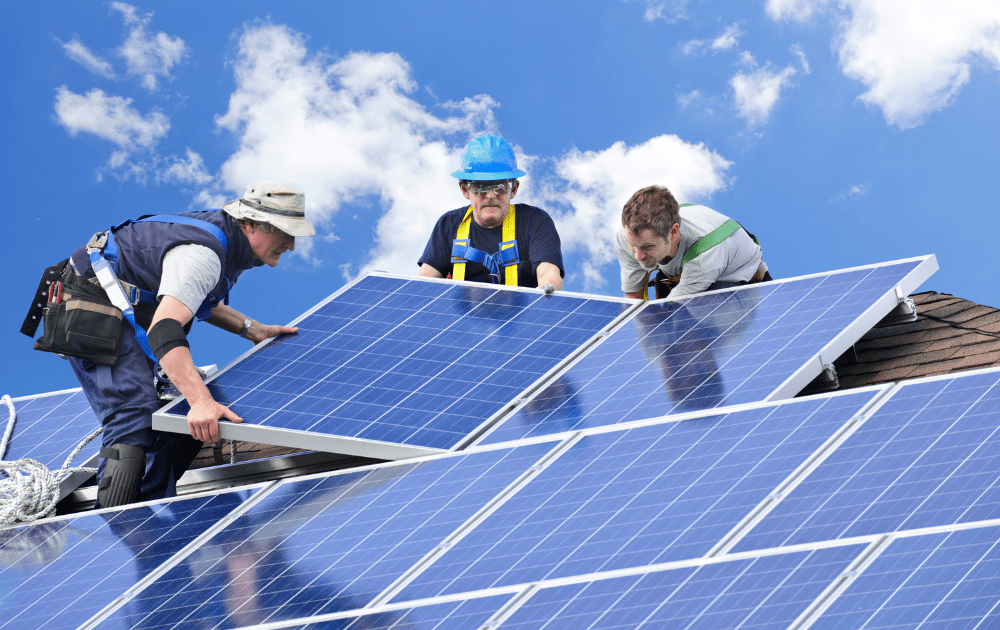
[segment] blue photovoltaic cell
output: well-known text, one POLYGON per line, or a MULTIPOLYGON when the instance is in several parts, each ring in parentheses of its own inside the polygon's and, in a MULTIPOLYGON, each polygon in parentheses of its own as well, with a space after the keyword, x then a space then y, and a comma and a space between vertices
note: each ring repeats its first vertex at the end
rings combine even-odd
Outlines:
POLYGON ((833 603, 811 628, 815 630, 832 630, 844 628, 862 628, 866 630, 895 629, 955 630, 961 628, 991 629, 1000 627, 1000 527, 987 527, 953 532, 896 539, 833 603))
MULTIPOLYGON (((35 459, 53 471, 60 469, 69 455, 89 434, 101 425, 81 389, 75 389, 56 393, 13 399, 16 415, 14 430, 4 460, 13 461, 23 458, 35 459)), ((78 454, 71 465, 80 466, 97 456, 100 446, 100 439, 95 439, 78 454)), ((9 413, 6 406, 0 405, 0 437, 5 426, 9 413)))
POLYGON ((766 548, 1000 518, 1000 375, 998 371, 905 384, 798 486, 736 546, 736 551, 766 548))
POLYGON ((186 562, 173 569, 135 597, 134 605, 143 611, 128 628, 189 628, 197 621, 207 627, 235 627, 299 618, 362 608, 547 453, 554 445, 550 443, 470 454, 283 483, 260 502, 204 544, 186 562))
POLYGON ((729 405, 763 401, 920 264, 922 260, 782 282, 758 284, 728 292, 697 296, 675 302, 651 303, 488 434, 482 443, 493 443, 729 405))
POLYGON ((512 595, 498 595, 409 608, 374 614, 361 615, 329 621, 309 623, 305 625, 289 626, 290 630, 447 630, 467 628, 471 630, 480 628, 511 599, 512 595))
MULTIPOLYGON (((299 334, 279 338, 220 374, 210 385, 211 394, 250 423, 278 428, 442 449, 454 446, 627 309, 631 303, 505 289, 486 285, 475 286, 369 276, 323 305, 298 323, 299 334)), ((185 415, 189 407, 182 402, 168 413, 185 415)))
POLYGON ((551 588, 541 588, 502 625, 505 630, 608 629, 658 628, 719 630, 727 628, 786 629, 837 578, 864 549, 864 544, 709 564, 551 588))
MULTIPOLYGON (((250 497, 255 491, 233 492, 63 519, 0 530, 0 630, 43 628, 54 630, 75 628, 107 606, 203 532, 250 497)), ((135 611, 127 604, 110 618, 104 627, 127 627, 128 616, 135 611)))
POLYGON ((398 599, 406 600, 702 557, 834 433, 874 397, 875 391, 865 391, 832 397, 809 399, 715 416, 585 436, 528 483, 406 587, 398 599))

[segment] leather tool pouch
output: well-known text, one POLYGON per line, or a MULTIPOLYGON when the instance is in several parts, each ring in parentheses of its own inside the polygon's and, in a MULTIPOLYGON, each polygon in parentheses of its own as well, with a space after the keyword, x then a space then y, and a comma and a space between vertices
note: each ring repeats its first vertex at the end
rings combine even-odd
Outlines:
POLYGON ((113 366, 117 362, 123 327, 122 312, 109 301, 103 288, 98 283, 90 282, 69 269, 48 293, 49 299, 44 310, 43 335, 34 343, 34 349, 86 359, 101 365, 113 366))
POLYGON ((656 299, 662 299, 668 297, 673 288, 677 286, 678 282, 662 273, 662 271, 659 271, 655 274, 653 282, 655 291, 656 299))

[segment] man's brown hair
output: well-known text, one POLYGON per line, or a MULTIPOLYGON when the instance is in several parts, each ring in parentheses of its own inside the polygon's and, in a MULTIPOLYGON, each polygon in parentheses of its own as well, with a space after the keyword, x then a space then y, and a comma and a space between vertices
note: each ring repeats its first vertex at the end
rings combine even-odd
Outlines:
POLYGON ((654 185, 638 190, 624 206, 622 214, 622 225, 632 234, 637 235, 645 230, 650 229, 657 235, 663 238, 667 238, 672 227, 675 223, 680 225, 680 220, 678 203, 669 190, 665 187, 654 185))

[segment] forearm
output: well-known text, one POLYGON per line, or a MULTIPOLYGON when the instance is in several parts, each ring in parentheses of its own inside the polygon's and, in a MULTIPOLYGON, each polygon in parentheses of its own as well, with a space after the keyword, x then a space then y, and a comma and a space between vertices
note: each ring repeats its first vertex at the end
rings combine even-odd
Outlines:
MULTIPOLYGON (((212 309, 212 315, 207 321, 213 325, 234 334, 241 334, 247 316, 224 304, 220 304, 212 309)), ((266 325, 250 318, 250 327, 244 337, 256 344, 268 338, 284 334, 291 334, 297 332, 298 328, 274 325, 266 325)))
POLYGON ((206 321, 212 325, 234 334, 239 334, 242 329, 246 316, 227 305, 220 304, 212 309, 210 318, 206 321))
MULTIPOLYGON (((193 437, 206 442, 213 442, 219 439, 218 419, 226 418, 234 422, 242 422, 238 415, 214 400, 194 365, 191 354, 183 335, 176 326, 190 322, 193 316, 190 309, 177 299, 168 295, 163 295, 149 328, 153 338, 161 334, 152 330, 163 320, 172 320, 162 334, 163 343, 158 343, 154 351, 159 358, 159 363, 173 384, 186 398, 190 406, 187 416, 188 427, 193 437), (162 355, 158 353, 158 348, 165 350, 162 355)), ((223 316, 235 315, 234 311, 223 316)))
POLYGON ((191 407, 208 403, 214 401, 201 376, 194 364, 189 348, 184 346, 179 346, 168 351, 160 360, 160 365, 172 383, 188 401, 191 407))
POLYGON ((547 262, 540 262, 536 269, 536 275, 538 286, 541 287, 547 283, 551 283, 556 291, 562 290, 563 286, 563 280, 558 266, 547 262))

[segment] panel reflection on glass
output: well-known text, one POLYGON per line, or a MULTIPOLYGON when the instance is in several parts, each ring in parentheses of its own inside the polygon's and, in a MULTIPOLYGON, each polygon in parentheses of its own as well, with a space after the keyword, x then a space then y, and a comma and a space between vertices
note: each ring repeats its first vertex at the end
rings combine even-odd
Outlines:
POLYGON ((811 627, 818 630, 831 630, 843 628, 1000 628, 1000 527, 986 527, 960 531, 895 539, 833 603, 811 627))
POLYGON ((851 546, 761 557, 589 582, 539 590, 503 624, 503 628, 513 630, 576 628, 600 629, 663 628, 707 629, 746 628, 784 630, 835 580, 864 549, 864 544, 851 546))
POLYGON ((501 423, 482 442, 493 443, 687 412, 764 400, 918 265, 917 261, 778 283, 759 284, 727 292, 698 296, 675 302, 649 304, 525 405, 501 423))
MULTIPOLYGON (((58 520, 0 530, 0 582, 3 594, 0 600, 0 629, 46 628, 52 630, 76 628, 124 593, 252 495, 252 491, 240 491, 58 520)), ((128 627, 128 608, 115 613, 105 627, 128 627)))
MULTIPOLYGON (((80 389, 70 391, 13 399, 17 418, 7 452, 3 459, 10 461, 26 458, 35 459, 54 471, 61 468, 65 460, 86 436, 99 427, 100 423, 92 410, 86 397, 80 389)), ((96 440, 87 445, 74 460, 73 465, 78 466, 97 456, 101 441, 96 440)), ((8 411, 6 406, 0 406, 0 415, 5 428, 8 411)))
POLYGON ((198 624, 214 628, 239 627, 362 608, 548 452, 554 445, 549 443, 442 458, 421 463, 400 464, 368 470, 286 482, 204 544, 181 565, 167 573, 138 595, 132 604, 144 614, 134 616, 129 628, 188 628, 198 624))
POLYGON ((905 384, 748 534, 735 549, 749 550, 1000 518, 1000 370, 951 378, 905 384))
POLYGON ((414 580, 398 599, 408 600, 702 557, 840 428, 877 394, 871 390, 821 398, 805 399, 733 413, 584 436, 414 580))
MULTIPOLYGON (((445 449, 456 444, 631 306, 625 302, 507 290, 486 285, 474 286, 368 276, 299 322, 299 334, 282 337, 246 358, 214 380, 209 387, 216 399, 226 404, 250 423, 302 431, 445 449)), ((181 416, 188 411, 184 403, 169 412, 181 416)))

